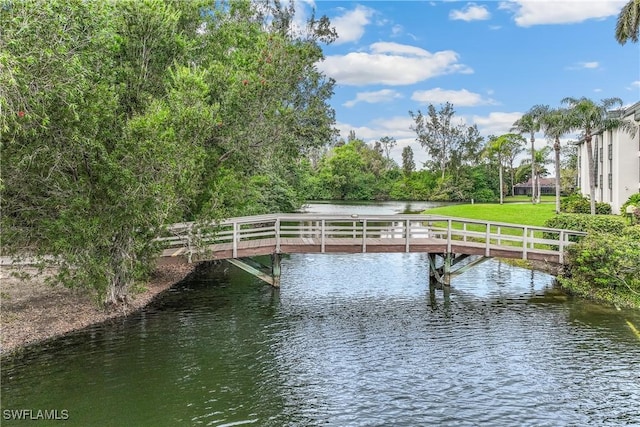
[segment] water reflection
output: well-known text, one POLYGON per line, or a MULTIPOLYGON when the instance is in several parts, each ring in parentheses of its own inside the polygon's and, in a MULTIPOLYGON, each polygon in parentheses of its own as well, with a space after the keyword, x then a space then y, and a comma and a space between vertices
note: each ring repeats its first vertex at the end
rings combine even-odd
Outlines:
MULTIPOLYGON (((638 313, 610 309, 571 298, 558 292, 551 276, 490 260, 454 278, 452 288, 429 288, 426 254, 377 254, 331 255, 314 254, 289 256, 282 261, 282 289, 274 290, 240 271, 221 262, 199 276, 180 284, 142 313, 125 321, 92 328, 31 349, 22 357, 2 361, 2 408, 68 408, 68 425, 140 426, 223 425, 297 426, 304 425, 354 426, 367 425, 631 425, 640 423, 640 342, 626 324, 627 319, 640 324, 638 313)), ((5 419, 2 425, 21 425, 5 419)))

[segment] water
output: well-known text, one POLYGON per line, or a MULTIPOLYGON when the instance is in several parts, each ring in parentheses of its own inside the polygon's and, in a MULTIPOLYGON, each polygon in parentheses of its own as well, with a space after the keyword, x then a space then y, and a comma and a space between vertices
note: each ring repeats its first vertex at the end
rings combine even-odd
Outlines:
POLYGON ((313 214, 324 214, 349 215, 353 214, 364 215, 386 215, 415 213, 419 213, 427 209, 452 204, 447 202, 409 201, 380 201, 376 202, 366 201, 312 201, 303 206, 302 212, 313 214))
POLYGON ((426 254, 377 254, 331 255, 315 254, 284 257, 282 264, 282 288, 277 291, 223 262, 213 266, 198 277, 178 284, 147 309, 123 321, 94 327, 30 348, 23 356, 2 360, 2 425, 60 425, 60 421, 20 422, 6 419, 6 410, 67 410, 66 425, 95 426, 253 425, 258 426, 516 426, 640 425, 640 340, 628 324, 640 326, 640 314, 570 298, 553 287, 553 277, 491 260, 455 278, 450 292, 429 288, 426 254))

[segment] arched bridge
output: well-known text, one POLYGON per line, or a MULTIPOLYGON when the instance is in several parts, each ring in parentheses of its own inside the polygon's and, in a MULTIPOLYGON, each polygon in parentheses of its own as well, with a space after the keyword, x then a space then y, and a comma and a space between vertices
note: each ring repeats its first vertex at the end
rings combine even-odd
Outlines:
POLYGON ((167 263, 225 259, 275 286, 279 286, 280 268, 280 254, 303 253, 428 253, 431 265, 430 274, 438 282, 449 285, 451 275, 458 273, 476 263, 491 257, 544 261, 551 264, 564 264, 564 249, 586 233, 576 231, 467 219, 426 215, 337 215, 273 214, 267 215, 232 218, 203 227, 194 223, 173 224, 168 229, 168 235, 159 239, 165 245, 160 262, 167 263), (250 257, 271 254, 272 262, 270 266, 262 266, 250 257), (456 264, 465 266, 454 270, 456 264))

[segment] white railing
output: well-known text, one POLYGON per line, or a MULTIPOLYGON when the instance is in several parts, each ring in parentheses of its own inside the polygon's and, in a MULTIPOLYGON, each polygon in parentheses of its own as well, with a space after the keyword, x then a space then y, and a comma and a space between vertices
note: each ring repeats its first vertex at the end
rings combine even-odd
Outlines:
POLYGON ((242 242, 265 239, 275 239, 275 249, 279 253, 283 239, 291 238, 296 239, 305 238, 318 239, 323 253, 328 240, 340 239, 343 243, 347 239, 362 245, 362 251, 366 252, 367 243, 376 238, 396 244, 402 240, 408 253, 411 245, 423 239, 435 239, 446 243, 447 252, 451 252, 452 245, 462 242, 484 245, 486 257, 497 248, 521 248, 523 260, 527 258, 527 253, 536 251, 559 255, 560 264, 564 261, 564 249, 587 233, 568 230, 466 219, 425 215, 343 215, 274 214, 268 215, 233 218, 209 225, 205 230, 192 223, 174 224, 168 227, 168 235, 159 239, 166 248, 186 247, 189 253, 196 251, 196 243, 210 245, 231 243, 234 258, 242 242))

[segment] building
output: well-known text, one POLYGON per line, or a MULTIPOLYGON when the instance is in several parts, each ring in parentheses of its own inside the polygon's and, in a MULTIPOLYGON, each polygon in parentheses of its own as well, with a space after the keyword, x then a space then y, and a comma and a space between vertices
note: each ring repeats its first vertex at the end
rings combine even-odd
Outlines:
MULTIPOLYGON (((608 131, 602 131, 597 134, 593 135, 592 141, 596 180, 595 185, 595 199, 599 202, 605 202, 611 205, 613 213, 619 214, 621 206, 626 202, 631 195, 640 192, 640 129, 637 129, 634 138, 624 130, 617 129, 608 131)), ((578 169, 577 186, 583 195, 589 196, 588 161, 586 146, 583 140, 578 143, 578 169)), ((619 111, 612 112, 612 114, 620 114, 623 119, 631 121, 640 127, 640 101, 627 108, 619 111)))
MULTIPOLYGON (((540 178, 540 191, 541 195, 555 195, 555 178, 540 178)), ((528 181, 514 185, 513 190, 513 195, 523 195, 532 196, 532 183, 530 178, 528 181)))

